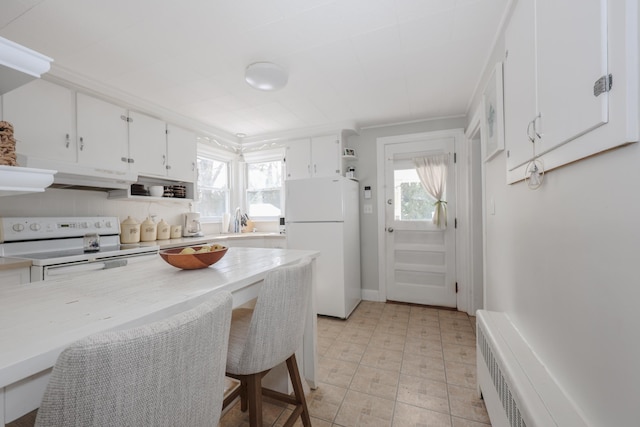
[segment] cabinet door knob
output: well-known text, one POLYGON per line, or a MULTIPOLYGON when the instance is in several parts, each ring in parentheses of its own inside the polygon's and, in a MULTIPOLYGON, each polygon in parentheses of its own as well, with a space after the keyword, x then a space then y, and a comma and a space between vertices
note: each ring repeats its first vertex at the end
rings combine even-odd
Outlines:
POLYGON ((166 163, 166 155, 162 155, 162 165, 165 165, 166 163))
POLYGON ((65 136, 65 147, 68 148, 69 148, 70 144, 70 135, 67 133, 65 136))
POLYGON ((82 151, 84 147, 84 142, 83 137, 80 137, 80 150, 82 151))

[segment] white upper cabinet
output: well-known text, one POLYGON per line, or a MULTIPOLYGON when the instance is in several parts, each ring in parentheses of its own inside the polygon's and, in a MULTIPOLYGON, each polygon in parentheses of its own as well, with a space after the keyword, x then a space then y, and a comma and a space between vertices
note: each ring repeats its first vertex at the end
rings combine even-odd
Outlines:
POLYGON ((75 129, 75 106, 74 93, 67 88, 39 79, 29 83, 3 95, 2 100, 3 119, 13 124, 16 141, 16 151, 20 154, 74 163, 77 159, 75 129))
POLYGON ((342 173, 342 151, 340 138, 334 134, 329 136, 315 137, 311 139, 312 171, 313 176, 318 177, 340 176, 342 173))
POLYGON ((292 141, 286 146, 286 179, 298 179, 316 177, 325 177, 340 176, 342 173, 342 145, 339 137, 335 135, 324 136, 292 141))
POLYGON ((517 4, 505 33, 505 60, 503 65, 505 145, 507 152, 507 159, 508 169, 512 169, 528 161, 532 153, 532 144, 528 138, 529 123, 537 116, 536 89, 535 50, 535 3, 530 0, 521 0, 517 4))
POLYGON ((141 113, 129 111, 129 156, 131 160, 131 167, 141 175, 160 177, 165 177, 167 173, 167 147, 166 122, 141 113))
POLYGON ((296 179, 307 178, 311 176, 311 143, 310 139, 303 139, 289 142, 286 147, 285 161, 286 175, 286 179, 296 179))
POLYGON ((35 80, 2 96, 2 119, 12 123, 17 143, 16 152, 26 157, 29 167, 48 167, 59 172, 75 174, 81 166, 83 174, 117 182, 134 181, 137 175, 174 181, 193 183, 196 179, 197 142, 195 133, 142 113, 136 112, 89 95, 43 80, 35 80))
POLYGON ((128 171, 129 167, 128 158, 128 142, 127 109, 81 93, 77 93, 77 129, 78 155, 79 161, 84 165, 97 167, 114 171, 128 171))
POLYGON ((539 134, 540 154, 548 151, 606 123, 608 118, 609 93, 605 91, 597 93, 595 87, 600 78, 608 79, 607 48, 607 25, 606 0, 536 0, 538 105, 541 117, 535 131, 539 134), (571 29, 567 30, 567 23, 571 23, 571 29))
POLYGON ((196 165, 197 147, 196 136, 194 132, 166 123, 161 120, 139 113, 131 111, 129 115, 129 152, 132 167, 136 170, 138 174, 144 176, 162 178, 191 183, 196 181, 196 165))
POLYGON ((196 182, 196 168, 197 150, 196 133, 167 123, 167 157, 168 161, 167 168, 167 177, 184 182, 196 182))
POLYGON ((504 89, 505 137, 509 183, 523 178, 522 166, 532 158, 534 145, 536 155, 543 155, 545 168, 550 169, 637 139, 638 105, 638 84, 637 61, 638 55, 637 14, 633 14, 633 2, 602 0, 518 0, 505 33, 504 89))

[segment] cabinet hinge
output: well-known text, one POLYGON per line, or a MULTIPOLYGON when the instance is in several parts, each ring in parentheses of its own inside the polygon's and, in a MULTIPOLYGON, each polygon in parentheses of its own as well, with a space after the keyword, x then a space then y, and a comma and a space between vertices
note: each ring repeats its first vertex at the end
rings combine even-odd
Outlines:
POLYGON ((454 152, 453 154, 454 160, 454 164, 457 163, 457 153, 454 152))
POLYGON ((121 115, 120 117, 123 121, 128 122, 132 122, 133 120, 133 119, 124 115, 121 115))
POLYGON ((455 282, 455 293, 458 293, 458 282, 455 282))
POLYGON ((612 87, 612 74, 611 74, 600 77, 594 84, 593 91, 595 97, 597 97, 601 94, 610 91, 612 87))

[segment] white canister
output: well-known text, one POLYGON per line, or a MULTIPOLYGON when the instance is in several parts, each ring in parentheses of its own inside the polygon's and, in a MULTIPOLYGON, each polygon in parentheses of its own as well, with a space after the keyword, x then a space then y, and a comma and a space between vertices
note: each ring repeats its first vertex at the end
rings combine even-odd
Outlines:
POLYGON ((147 241, 155 241, 157 237, 157 224, 152 221, 150 217, 146 217, 148 218, 141 224, 141 235, 140 240, 144 242, 147 241))
POLYGON ((162 219, 161 219, 159 223, 157 225, 157 240, 168 240, 170 237, 170 225, 162 219))
POLYGON ((139 222, 129 216, 121 223, 120 242, 123 244, 127 244, 136 243, 140 242, 140 235, 141 227, 139 222))
POLYGON ((170 238, 173 239, 178 239, 182 237, 182 226, 180 225, 171 225, 170 230, 170 238))

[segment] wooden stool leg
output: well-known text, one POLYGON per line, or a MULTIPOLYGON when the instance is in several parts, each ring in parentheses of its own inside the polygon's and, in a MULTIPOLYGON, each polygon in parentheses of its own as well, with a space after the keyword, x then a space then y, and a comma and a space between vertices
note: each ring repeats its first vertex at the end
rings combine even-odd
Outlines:
POLYGON ((296 398, 298 402, 302 407, 302 411, 301 416, 303 425, 306 427, 311 427, 311 423, 303 388, 296 360, 295 354, 293 354, 286 362, 292 384, 296 398))
POLYGON ((240 391, 241 409, 242 412, 246 412, 248 408, 247 397, 247 381, 244 377, 241 381, 240 391))
POLYGON ((247 396, 249 411, 250 427, 262 427, 262 399, 261 376, 260 374, 246 376, 247 384, 247 396))

